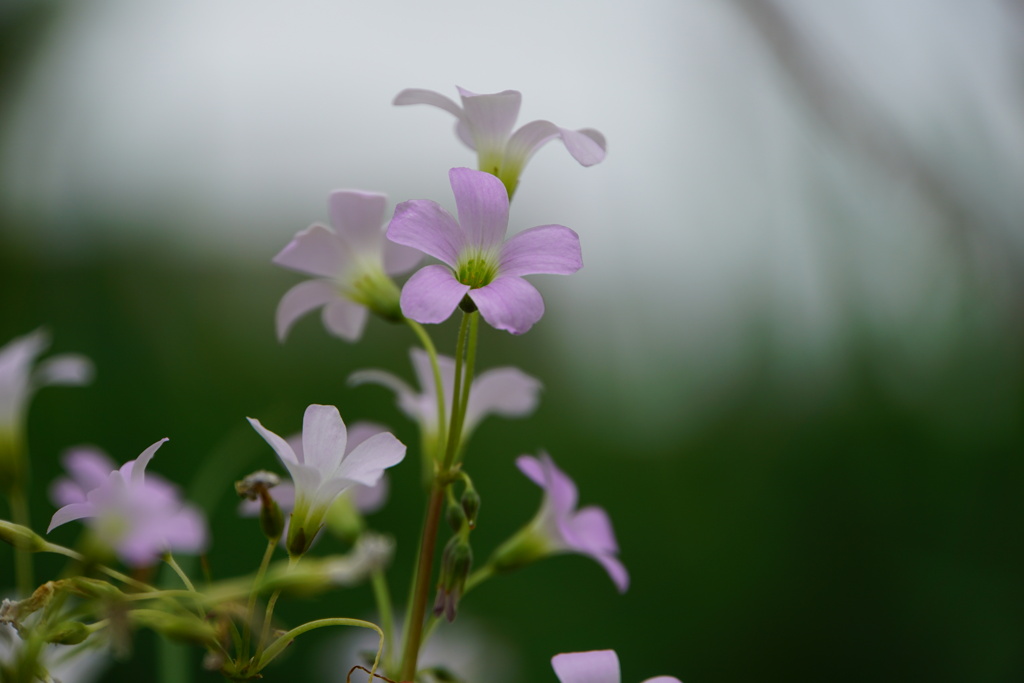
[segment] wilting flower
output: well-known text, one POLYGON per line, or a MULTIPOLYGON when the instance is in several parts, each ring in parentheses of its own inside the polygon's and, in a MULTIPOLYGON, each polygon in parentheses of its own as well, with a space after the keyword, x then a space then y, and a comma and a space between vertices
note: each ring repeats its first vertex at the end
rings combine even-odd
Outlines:
MULTIPOLYGON (((621 677, 619 660, 617 654, 614 650, 599 650, 592 651, 556 654, 552 659, 552 666, 561 683, 620 683, 621 677)), ((671 676, 658 676, 643 681, 643 683, 681 683, 679 679, 671 676)))
POLYGON ((354 448, 347 450, 348 431, 336 407, 314 404, 307 408, 304 415, 301 452, 297 453, 285 439, 263 427, 256 419, 248 418, 254 428, 274 450, 290 474, 295 486, 295 500, 287 537, 287 550, 293 557, 305 553, 322 526, 333 502, 346 489, 356 484, 372 486, 379 481, 385 469, 399 463, 404 457, 406 448, 391 433, 380 433, 370 437, 354 448))
POLYGON ((398 94, 393 103, 397 105, 426 104, 438 107, 454 115, 457 119, 456 132, 461 141, 478 153, 479 169, 495 175, 505 184, 509 198, 514 194, 523 167, 537 150, 552 139, 560 138, 571 155, 583 166, 592 166, 605 158, 606 142, 602 134, 592 129, 568 130, 544 120, 533 121, 512 132, 520 109, 521 95, 518 91, 508 90, 493 94, 476 94, 458 87, 462 102, 461 107, 449 98, 436 92, 422 89, 406 89, 398 94))
POLYGON ((203 552, 207 543, 207 532, 204 517, 196 507, 181 501, 178 488, 157 476, 146 477, 146 467, 160 446, 166 442, 166 438, 155 442, 137 458, 108 473, 96 486, 89 488, 98 481, 100 462, 95 451, 71 452, 66 461, 74 479, 56 486, 54 492, 60 500, 70 500, 53 515, 47 532, 70 521, 84 519, 98 540, 115 551, 125 563, 134 566, 146 566, 157 560, 165 550, 179 550, 190 553, 203 552))
POLYGON ((49 345, 49 336, 44 330, 37 330, 29 334, 14 339, 0 349, 0 481, 5 486, 13 486, 20 483, 24 465, 20 445, 29 401, 35 390, 48 385, 80 385, 90 382, 93 372, 92 364, 86 357, 75 354, 63 354, 52 357, 36 365, 35 360, 49 345))
POLYGON ((419 250, 442 261, 445 265, 429 265, 416 272, 406 283, 401 293, 401 309, 406 316, 422 323, 440 323, 447 319, 461 303, 479 311, 485 320, 494 327, 518 334, 528 331, 544 314, 544 304, 540 293, 521 276, 533 274, 572 274, 583 266, 578 234, 565 226, 547 225, 531 228, 505 240, 509 214, 508 198, 500 182, 490 174, 466 168, 453 168, 449 175, 459 218, 458 222, 438 203, 428 200, 411 200, 399 204, 387 230, 387 239, 419 250))
MULTIPOLYGON (((343 491, 330 507, 326 521, 329 527, 347 535, 352 535, 359 523, 357 516, 378 511, 386 503, 389 487, 387 474, 383 473, 375 485, 355 484, 343 491)), ((384 425, 368 422, 356 422, 348 428, 348 440, 346 448, 346 456, 371 436, 386 432, 384 425)), ((290 513, 295 507, 295 484, 290 481, 282 481, 272 488, 272 496, 283 512, 290 513)), ((243 516, 252 517, 259 514, 261 503, 259 499, 244 500, 239 507, 239 511, 243 516)), ((303 458, 302 435, 298 434, 287 439, 287 444, 291 447, 297 458, 303 458)), ((285 524, 284 536, 287 536, 288 520, 285 524)))
POLYGON ((385 240, 382 228, 386 206, 386 195, 350 190, 331 192, 329 203, 332 228, 317 223, 300 232, 272 261, 277 264, 319 278, 302 282, 286 292, 277 309, 276 324, 278 338, 283 342, 295 320, 313 309, 323 306, 322 317, 325 327, 333 334, 349 341, 358 341, 365 326, 368 310, 391 320, 401 320, 397 287, 389 276, 407 271, 414 267, 422 256, 415 251, 385 240))
MULTIPOLYGON (((462 444, 466 441, 479 422, 490 413, 512 418, 527 415, 535 409, 542 384, 538 380, 513 367, 501 367, 484 371, 473 379, 462 431, 462 444)), ((400 409, 409 417, 418 422, 422 432, 429 441, 437 437, 437 393, 430 358, 426 351, 414 347, 409 352, 420 390, 415 390, 400 378, 384 370, 363 370, 352 373, 349 379, 350 384, 376 383, 391 389, 396 395, 400 409)), ((446 411, 446 415, 450 415, 454 388, 455 359, 440 354, 438 360, 446 411)))
POLYGON ((591 557, 604 567, 620 592, 625 592, 629 583, 628 571, 617 557, 618 548, 608 515, 601 507, 589 506, 576 510, 578 493, 574 482, 556 466, 550 456, 542 452, 539 458, 525 455, 519 457, 515 463, 525 475, 545 491, 540 509, 530 524, 497 549, 491 561, 497 571, 510 570, 530 563, 547 555, 564 552, 577 553, 591 557))

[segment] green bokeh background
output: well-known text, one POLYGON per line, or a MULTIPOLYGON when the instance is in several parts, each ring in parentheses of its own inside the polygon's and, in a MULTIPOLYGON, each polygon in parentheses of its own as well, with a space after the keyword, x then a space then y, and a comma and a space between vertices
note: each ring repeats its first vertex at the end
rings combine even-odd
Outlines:
MULTIPOLYGON (((475 434, 467 464, 484 502, 473 544, 480 559, 534 514, 540 494, 513 466, 515 456, 546 448, 579 485, 582 504, 602 504, 613 520, 633 586, 621 597, 597 565, 579 556, 558 557, 484 585, 467 598, 463 610, 510 644, 519 666, 515 680, 554 681, 548 658, 559 651, 616 648, 628 682, 670 673, 689 683, 744 681, 1024 681, 1024 459, 1024 336, 1020 320, 994 316, 984 280, 966 287, 961 316, 949 322, 950 351, 939 369, 902 394, 886 381, 877 330, 851 310, 829 400, 809 404, 772 362, 774 325, 770 311, 755 312, 743 375, 733 378, 722 407, 700 422, 630 449, 573 403, 569 376, 545 352, 551 330, 543 324, 521 339, 483 328, 478 369, 510 363, 542 379, 545 389, 538 413, 526 420, 488 419, 475 434)), ((33 401, 29 422, 34 492, 31 515, 40 530, 53 511, 44 488, 59 472, 58 455, 71 444, 96 443, 120 461, 131 459, 159 437, 170 436, 151 467, 190 491, 207 506, 214 538, 207 560, 219 578, 253 570, 264 548, 255 523, 237 518, 231 481, 257 468, 278 468, 272 452, 243 420, 251 415, 281 434, 299 429, 302 411, 310 403, 335 404, 347 421, 370 419, 387 423, 406 444, 417 444, 416 432, 384 389, 346 386, 349 372, 382 366, 411 379, 406 353, 415 340, 407 330, 374 320, 359 345, 332 339, 311 318, 300 323, 285 346, 276 342, 271 323, 278 298, 298 278, 264 261, 225 263, 186 256, 166 246, 109 242, 85 259, 49 260, 17 238, 34 228, 6 212, 0 194, 0 343, 44 325, 54 334, 53 352, 82 352, 97 364, 97 380, 87 388, 46 388, 33 401)), ((391 502, 371 523, 394 534, 398 542, 391 585, 398 601, 407 585, 423 502, 415 459, 393 470, 391 502)), ((319 600, 282 602, 278 614, 289 625, 320 616, 365 616, 373 609, 368 590, 353 588, 319 600)), ((265 676, 268 681, 319 680, 318 660, 334 635, 323 632, 301 639, 265 676)), ((26 12, 4 27, 3 73, 10 79, 32 58, 33 31, 46 17, 26 12)), ((154 680, 155 643, 143 633, 127 661, 113 663, 103 681, 154 680)), ((443 353, 453 353, 455 327, 437 326, 435 339, 443 353)), ((0 547, 0 590, 10 590, 11 552, 0 547)), ((218 678, 199 670, 199 652, 185 651, 196 681, 218 678)), ((77 529, 72 524, 51 534, 57 542, 73 543, 77 529)), ((62 564, 40 557, 38 575, 53 576, 62 564)), ((316 552, 343 549, 328 539, 316 552)), ((650 395, 672 394, 652 385, 650 395)))

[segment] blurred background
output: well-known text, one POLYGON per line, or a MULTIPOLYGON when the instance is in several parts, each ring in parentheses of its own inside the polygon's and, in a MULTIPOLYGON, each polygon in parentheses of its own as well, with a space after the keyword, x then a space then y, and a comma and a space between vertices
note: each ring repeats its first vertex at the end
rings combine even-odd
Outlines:
MULTIPOLYGON (((511 230, 558 222, 580 232, 586 268, 570 278, 535 277, 548 303, 546 317, 523 338, 485 329, 477 368, 515 364, 546 384, 540 409, 528 420, 489 419, 476 433, 467 465, 484 500, 474 548, 481 559, 535 513, 540 492, 514 469, 514 456, 546 449, 579 484, 582 504, 602 504, 612 517, 634 585, 621 597, 596 563, 577 556, 557 557, 481 587, 466 599, 459 621, 485 644, 474 681, 555 681, 548 659, 557 652, 615 648, 627 683, 666 673, 690 683, 745 681, 1024 681, 1024 6, 1019 0, 814 2, 810 0, 431 2, 177 2, 5 0, 0 5, 0 343, 45 325, 58 352, 83 352, 97 363, 97 379, 89 388, 43 390, 32 404, 29 426, 38 528, 54 511, 44 493, 67 446, 92 442, 123 462, 168 435, 151 468, 182 484, 210 513, 215 538, 208 558, 216 578, 253 570, 264 548, 255 523, 236 517, 231 481, 277 460, 243 418, 251 415, 282 434, 298 429, 308 403, 338 404, 344 418, 384 421, 409 445, 417 435, 385 390, 344 384, 354 369, 383 366, 410 379, 410 333, 373 320, 359 345, 328 337, 314 314, 299 323, 284 346, 274 339, 273 316, 279 297, 302 277, 269 264, 297 230, 326 219, 326 194, 341 187, 387 192, 392 202, 426 197, 452 207, 447 169, 476 162, 452 134, 452 117, 434 108, 390 106, 401 89, 523 91, 521 123, 542 117, 568 128, 597 127, 610 142, 606 161, 584 170, 555 142, 528 165, 512 207, 511 230)), ((415 466, 394 471, 392 501, 371 523, 399 540, 391 589, 405 593, 423 503, 415 466)), ((321 631, 300 640, 265 680, 344 680, 337 635, 321 631)), ((322 615, 370 615, 369 591, 352 589, 324 601, 288 601, 277 612, 289 625, 322 615)), ((143 635, 129 661, 111 663, 104 681, 152 680, 157 646, 143 635)), ((184 649, 181 680, 218 680, 199 670, 199 653, 184 649)), ((9 548, 0 548, 0 587, 11 586, 9 548)), ((452 354, 455 329, 436 328, 438 347, 452 354)), ((51 536, 72 544, 70 524, 51 536)))

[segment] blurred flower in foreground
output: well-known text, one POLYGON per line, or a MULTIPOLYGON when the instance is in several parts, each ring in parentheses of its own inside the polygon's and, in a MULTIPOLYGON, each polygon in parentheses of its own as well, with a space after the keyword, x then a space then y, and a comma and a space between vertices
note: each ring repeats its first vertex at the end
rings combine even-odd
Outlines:
POLYGON ((544 120, 533 121, 512 132, 519 113, 522 98, 520 92, 512 90, 491 94, 476 94, 459 87, 462 107, 447 97, 434 91, 419 89, 405 89, 392 101, 396 105, 427 104, 443 109, 457 117, 456 133, 462 142, 478 153, 479 170, 496 175, 505 184, 509 198, 514 194, 522 169, 535 152, 546 143, 559 137, 571 155, 583 166, 592 166, 605 158, 606 146, 604 135, 593 129, 568 130, 544 120))
POLYGON ((617 557, 618 548, 608 514, 601 507, 589 506, 576 511, 578 493, 574 482, 558 468, 549 456, 542 452, 538 459, 524 454, 517 459, 516 464, 526 476, 544 490, 544 496, 540 509, 530 524, 495 550, 491 563, 497 571, 511 570, 530 563, 547 555, 563 552, 577 553, 589 556, 604 567, 620 592, 625 592, 629 583, 628 571, 617 557))
POLYGON ((108 473, 98 485, 89 489, 97 480, 99 462, 96 451, 84 450, 71 452, 65 459, 73 479, 56 485, 54 491, 63 500, 72 500, 54 513, 47 532, 72 520, 87 519, 87 524, 98 540, 115 551, 125 563, 134 566, 146 566, 156 561, 165 550, 178 550, 190 553, 201 553, 207 545, 206 521, 198 508, 181 501, 178 488, 159 477, 146 477, 146 467, 160 446, 169 439, 164 438, 151 445, 137 458, 108 473))
POLYGON ((449 175, 459 218, 458 222, 440 205, 430 200, 410 200, 398 205, 387 230, 387 239, 420 250, 447 265, 429 265, 417 271, 406 283, 401 292, 401 309, 406 316, 422 323, 440 323, 447 319, 461 303, 471 310, 479 309, 482 316, 493 327, 519 335, 528 331, 544 314, 544 302, 538 290, 521 276, 533 274, 573 274, 583 266, 578 234, 565 226, 547 225, 530 228, 505 240, 509 215, 509 201, 504 189, 492 175, 466 168, 452 168, 449 175))
POLYGON ((283 342, 296 319, 314 309, 323 306, 322 318, 325 326, 333 335, 355 342, 361 337, 369 310, 387 319, 400 321, 399 290, 389 276, 411 270, 421 258, 421 254, 411 249, 385 240, 383 229, 387 197, 382 194, 349 190, 331 192, 329 203, 332 228, 317 223, 298 233, 292 241, 273 258, 275 264, 321 278, 299 283, 286 293, 279 304, 276 315, 277 337, 283 342))
MULTIPOLYGON (((465 443, 479 422, 488 415, 496 414, 511 418, 529 415, 536 407, 542 386, 540 381, 513 367, 492 368, 479 374, 473 380, 463 426, 461 443, 465 443)), ((437 438, 437 399, 435 382, 429 355, 424 350, 414 347, 409 352, 420 391, 416 390, 400 378, 386 371, 372 369, 356 371, 349 376, 349 384, 375 383, 391 389, 395 394, 400 408, 406 415, 417 422, 423 434, 430 440, 437 438)), ((438 361, 446 410, 446 414, 450 415, 454 387, 455 359, 439 354, 438 361)))
POLYGON ((86 357, 75 354, 63 354, 51 357, 33 367, 37 358, 49 345, 49 336, 44 330, 37 330, 29 334, 14 339, 0 349, 0 483, 5 489, 20 485, 24 470, 22 444, 25 417, 32 394, 39 388, 49 385, 81 385, 89 382, 93 374, 93 366, 86 357))
MULTIPOLYGON (((620 683, 621 679, 620 666, 618 656, 614 650, 599 650, 592 651, 556 654, 552 659, 552 666, 561 683, 620 683)), ((677 678, 670 676, 658 676, 643 681, 643 683, 681 683, 677 678)))
POLYGON ((47 645, 40 650, 38 664, 24 659, 27 648, 15 629, 10 624, 0 624, 0 681, 41 680, 50 680, 62 683, 90 683, 98 679, 109 662, 109 658, 104 650, 91 646, 47 645), (25 671, 25 666, 33 666, 32 674, 39 674, 38 665, 49 678, 39 679, 25 671))
MULTIPOLYGON (((381 509, 387 500, 389 486, 387 474, 383 473, 377 483, 373 485, 355 484, 343 491, 329 508, 326 520, 329 529, 343 537, 353 537, 362 529, 361 515, 375 512, 381 509)), ((370 437, 387 431, 383 425, 364 421, 355 423, 348 428, 347 455, 370 437)), ((284 513, 291 513, 295 504, 295 484, 290 481, 282 481, 271 489, 273 497, 284 513)), ((239 504, 239 512, 242 516, 253 517, 259 514, 261 506, 260 499, 244 500, 239 504)), ((287 443, 300 460, 303 456, 301 433, 288 438, 287 443)), ((287 534, 288 521, 286 519, 284 535, 287 534)))
POLYGON ((290 474, 295 486, 295 505, 291 515, 287 538, 287 550, 293 557, 305 553, 322 526, 333 502, 344 490, 356 484, 371 486, 377 484, 386 468, 393 466, 404 458, 406 447, 390 433, 380 433, 370 437, 354 448, 347 450, 348 431, 336 407, 313 404, 306 409, 303 422, 301 453, 297 453, 285 439, 263 427, 258 420, 248 418, 250 423, 274 450, 290 474))

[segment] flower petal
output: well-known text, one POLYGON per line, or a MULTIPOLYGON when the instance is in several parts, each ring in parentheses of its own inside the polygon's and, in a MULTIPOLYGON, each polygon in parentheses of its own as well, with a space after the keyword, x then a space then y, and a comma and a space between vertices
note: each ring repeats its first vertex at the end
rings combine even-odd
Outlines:
POLYGON ((506 146, 506 162, 521 168, 539 148, 554 138, 561 138, 569 153, 583 166, 592 166, 602 161, 606 154, 606 141, 601 133, 593 129, 572 130, 561 128, 548 121, 539 120, 525 124, 512 134, 506 146))
POLYGON ((333 475, 341 463, 345 453, 347 442, 347 429, 336 406, 313 404, 308 406, 304 414, 302 434, 303 454, 303 464, 314 468, 324 476, 329 477, 333 475))
POLYGON ((584 652, 566 653, 556 655, 551 659, 552 666, 561 683, 620 683, 621 676, 619 660, 614 650, 600 650, 584 652))
POLYGON ((476 94, 458 87, 461 97, 468 130, 472 137, 477 151, 486 154, 490 152, 502 152, 518 116, 521 103, 521 92, 508 90, 492 94, 476 94))
POLYGON ((332 281, 323 279, 316 279, 303 281, 288 290, 279 303, 276 311, 275 322, 277 337, 280 342, 284 342, 291 328, 298 319, 307 313, 334 300, 338 297, 337 289, 332 281))
POLYGON ((354 342, 358 341, 361 337, 368 318, 369 312, 366 307, 342 296, 337 296, 324 307, 322 315, 322 321, 329 332, 347 341, 354 342))
POLYGON ((393 242, 417 249, 446 263, 453 268, 457 265, 458 257, 466 241, 462 230, 454 218, 440 205, 430 200, 410 200, 399 204, 388 226, 386 234, 387 238, 393 242))
POLYGON ((90 502, 83 502, 81 503, 72 503, 61 508, 55 512, 47 529, 47 534, 55 528, 68 522, 95 515, 95 506, 90 502))
POLYGON ((86 493, 104 484, 111 472, 117 469, 116 465, 105 453, 94 447, 79 447, 67 451, 62 457, 62 462, 66 471, 70 474, 71 478, 61 478, 53 482, 50 491, 50 498, 58 507, 74 503, 86 502, 86 493))
POLYGON ((331 222, 339 237, 361 253, 379 253, 383 237, 382 230, 388 198, 384 194, 351 190, 339 190, 331 193, 328 200, 331 222))
POLYGON ((517 234, 504 243, 501 252, 499 270, 499 275, 519 276, 533 274, 559 274, 566 275, 574 273, 583 266, 579 237, 572 229, 559 225, 546 225, 531 228, 517 234))
POLYGON ((165 437, 152 444, 146 449, 135 459, 133 467, 131 471, 131 486, 141 486, 145 480, 145 470, 149 462, 153 457, 158 449, 170 439, 165 437))
POLYGON ((378 384, 392 390, 396 395, 399 407, 410 417, 415 420, 421 419, 418 395, 409 385, 395 375, 382 370, 367 369, 353 372, 348 379, 349 385, 360 385, 368 383, 378 384))
POLYGON ((464 111, 453 100, 435 91, 423 89, 404 89, 393 99, 393 104, 398 106, 418 104, 426 104, 443 109, 460 119, 464 118, 464 111))
POLYGON ((465 247, 475 247, 487 251, 494 249, 503 243, 508 226, 509 208, 508 193, 503 183, 492 174, 467 168, 454 168, 449 171, 450 183, 454 194, 460 225, 465 237, 465 247))
POLYGON ((628 589, 629 583, 628 572, 622 562, 614 555, 619 551, 609 517, 603 509, 596 506, 589 506, 567 518, 560 518, 556 520, 570 549, 588 556, 598 562, 607 572, 619 591, 623 594, 628 589))
POLYGON ((473 382, 464 422, 464 433, 468 434, 482 418, 489 414, 493 413, 508 417, 516 417, 526 415, 533 411, 537 405, 539 392, 542 386, 539 381, 516 368, 509 367, 491 369, 480 374, 473 382))
POLYGON ((38 365, 33 373, 33 388, 52 385, 83 385, 91 382, 94 375, 94 367, 92 363, 87 357, 77 354, 63 354, 46 359, 38 365))
POLYGON ((389 275, 400 274, 410 270, 418 264, 423 256, 422 252, 412 248, 392 242, 384 242, 382 259, 384 272, 389 275))
POLYGON ((513 334, 524 334, 544 315, 544 303, 540 294, 533 285, 518 277, 499 277, 486 286, 476 289, 471 289, 467 293, 476 305, 485 321, 495 328, 509 331, 513 334))
POLYGON ((432 265, 419 269, 405 284, 400 295, 400 304, 402 312, 405 316, 421 323, 440 323, 449 318, 471 287, 459 283, 447 267, 440 265, 432 265))
POLYGON ((642 683, 682 683, 678 678, 670 676, 659 676, 644 680, 642 683))
POLYGON ((336 233, 329 228, 320 224, 315 224, 296 234, 292 241, 281 250, 271 261, 277 265, 308 274, 323 277, 335 278, 343 272, 350 260, 349 254, 346 253, 346 246, 336 233))
POLYGON ((537 485, 544 489, 553 508, 562 517, 574 511, 578 497, 578 491, 573 481, 563 472, 556 465, 547 453, 541 452, 540 458, 524 455, 517 458, 516 463, 520 470, 537 485))
POLYGON ((391 434, 386 432, 377 434, 369 438, 345 456, 336 475, 350 482, 372 486, 376 484, 382 475, 384 470, 400 462, 404 458, 407 447, 391 434))
MULTIPOLYGON (((436 419, 437 412, 436 385, 429 354, 421 348, 413 347, 410 351, 410 356, 421 392, 419 398, 424 419, 428 421, 436 419)), ((439 354, 437 358, 438 369, 441 377, 442 393, 446 412, 451 410, 454 387, 455 365, 455 358, 439 354)))
MULTIPOLYGON (((299 464, 299 461, 295 453, 286 440, 275 433, 267 429, 257 420, 253 418, 246 418, 252 426, 272 448, 278 456, 282 463, 291 470, 290 464, 299 464)), ((293 479, 297 478, 293 474, 293 479)))

